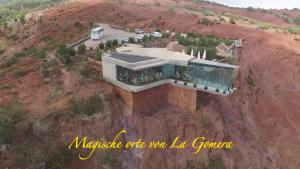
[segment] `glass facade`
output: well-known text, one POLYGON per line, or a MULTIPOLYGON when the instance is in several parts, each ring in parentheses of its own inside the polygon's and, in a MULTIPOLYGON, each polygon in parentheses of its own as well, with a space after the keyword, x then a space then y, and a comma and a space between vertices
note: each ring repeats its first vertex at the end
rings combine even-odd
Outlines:
POLYGON ((189 66, 186 67, 184 66, 173 65, 169 64, 137 71, 134 71, 117 65, 117 80, 121 82, 129 85, 140 86, 148 84, 165 79, 171 79, 184 82, 191 83, 195 85, 206 87, 214 88, 220 91, 225 91, 233 88, 233 83, 236 77, 238 69, 228 68, 210 65, 207 65, 199 63, 189 63, 189 66))
POLYGON ((148 84, 168 78, 166 76, 167 74, 163 70, 165 66, 160 66, 142 70, 136 71, 135 71, 125 68, 118 66, 117 67, 117 80, 126 84, 131 85, 140 86, 148 84))

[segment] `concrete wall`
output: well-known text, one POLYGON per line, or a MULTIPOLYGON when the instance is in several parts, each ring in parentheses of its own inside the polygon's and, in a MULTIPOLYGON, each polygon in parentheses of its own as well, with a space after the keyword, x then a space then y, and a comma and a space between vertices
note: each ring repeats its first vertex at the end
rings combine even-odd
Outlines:
POLYGON ((103 61, 102 64, 103 76, 104 78, 109 80, 112 81, 116 81, 116 65, 109 62, 103 61))
POLYGON ((116 97, 117 97, 127 106, 130 111, 134 110, 133 109, 133 105, 132 92, 130 92, 119 87, 115 86, 114 89, 114 90, 116 97))
POLYGON ((167 85, 163 85, 161 86, 155 87, 147 90, 135 93, 132 93, 133 107, 133 113, 136 112, 147 112, 152 110, 153 109, 168 105, 167 98, 167 93, 166 91, 167 85))
POLYGON ((167 88, 167 99, 169 104, 172 105, 173 105, 186 110, 189 111, 196 111, 197 105, 197 90, 173 85, 174 84, 169 84, 167 88))
POLYGON ((197 101, 197 90, 180 87, 170 84, 160 86, 156 87, 143 91, 135 93, 127 91, 116 86, 115 87, 115 93, 117 97, 121 99, 131 112, 136 113, 143 112, 147 112, 152 110, 156 108, 167 106, 174 106, 187 111, 196 111, 197 101))

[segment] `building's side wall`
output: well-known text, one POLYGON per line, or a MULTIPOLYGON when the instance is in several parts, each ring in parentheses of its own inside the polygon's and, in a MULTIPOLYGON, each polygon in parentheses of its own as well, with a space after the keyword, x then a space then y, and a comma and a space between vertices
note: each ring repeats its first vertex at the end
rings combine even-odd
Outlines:
POLYGON ((156 87, 143 91, 135 93, 136 92, 130 92, 116 86, 115 87, 115 93, 118 98, 120 98, 132 113, 148 112, 148 111, 165 106, 172 106, 189 111, 196 111, 197 95, 197 90, 177 86, 170 84, 160 86, 156 87))
POLYGON ((119 87, 115 86, 114 89, 115 94, 127 107, 131 112, 133 109, 133 103, 132 92, 127 91, 119 87))
POLYGON ((183 87, 176 86, 171 84, 169 84, 166 91, 167 93, 167 99, 169 104, 172 105, 176 106, 183 109, 190 111, 196 111, 197 105, 197 90, 183 87))
POLYGON ((103 77, 108 80, 112 81, 116 81, 116 65, 109 62, 103 61, 102 63, 103 77))
POLYGON ((147 90, 135 93, 133 93, 133 113, 138 112, 147 112, 159 107, 168 105, 167 104, 167 95, 166 90, 167 86, 166 85, 162 85, 162 86, 155 87, 147 90))

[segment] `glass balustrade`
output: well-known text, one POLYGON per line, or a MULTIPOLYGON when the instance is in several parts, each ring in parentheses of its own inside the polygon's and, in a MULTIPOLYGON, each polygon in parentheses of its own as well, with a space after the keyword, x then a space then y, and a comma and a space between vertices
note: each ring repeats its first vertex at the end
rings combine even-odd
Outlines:
POLYGON ((233 87, 233 83, 236 77, 238 69, 228 68, 218 66, 201 64, 202 63, 190 63, 188 67, 183 66, 173 65, 169 64, 137 71, 134 71, 117 65, 117 80, 121 82, 129 85, 140 86, 145 85, 162 80, 167 79, 171 79, 188 83, 191 83, 197 86, 198 85, 215 89, 222 92, 230 89, 233 87))

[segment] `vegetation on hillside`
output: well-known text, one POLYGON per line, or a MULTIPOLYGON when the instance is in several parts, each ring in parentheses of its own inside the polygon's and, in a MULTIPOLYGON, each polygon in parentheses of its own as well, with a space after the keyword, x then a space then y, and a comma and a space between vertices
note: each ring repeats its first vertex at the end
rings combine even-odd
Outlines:
POLYGON ((186 52, 187 54, 191 54, 192 49, 193 50, 195 56, 200 51, 202 54, 206 49, 208 61, 209 60, 217 59, 218 58, 216 48, 219 44, 224 43, 227 45, 229 45, 233 43, 233 41, 232 39, 224 38, 219 38, 215 36, 211 35, 200 35, 192 33, 188 33, 186 37, 182 36, 178 36, 178 43, 187 47, 186 52))
POLYGON ((68 65, 73 63, 73 57, 76 53, 76 51, 75 50, 70 48, 66 48, 66 46, 64 45, 59 45, 59 46, 56 52, 56 57, 57 57, 63 61, 63 64, 64 62, 67 66, 68 65))
POLYGON ((9 104, 4 106, 0 106, 0 136, 1 134, 0 141, 0 145, 3 144, 7 144, 11 143, 14 137, 16 136, 17 132, 17 127, 18 123, 24 119, 27 111, 22 104, 21 104, 17 102, 13 102, 9 104))
POLYGON ((18 21, 18 20, 23 23, 25 22, 25 14, 33 10, 34 9, 43 9, 48 7, 56 3, 63 1, 64 0, 7 0, 5 3, 1 4, 0 5, 0 25, 6 25, 7 23, 8 22, 12 20, 18 21))

